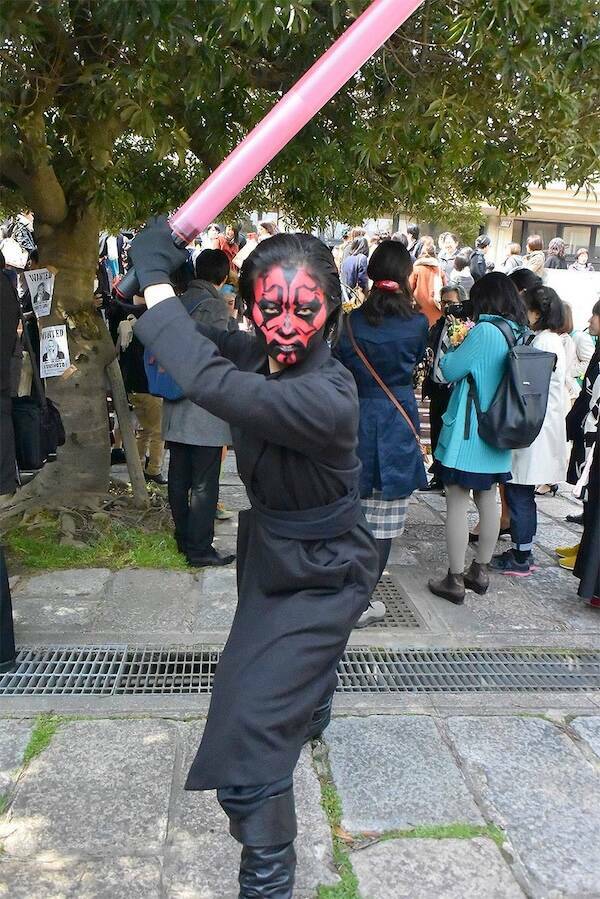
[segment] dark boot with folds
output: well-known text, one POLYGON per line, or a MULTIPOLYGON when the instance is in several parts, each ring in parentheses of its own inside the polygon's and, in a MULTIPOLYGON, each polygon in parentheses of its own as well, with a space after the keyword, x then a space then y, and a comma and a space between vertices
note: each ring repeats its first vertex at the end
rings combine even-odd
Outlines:
POLYGON ((447 575, 443 578, 439 580, 429 580, 428 585, 430 591, 437 596, 441 597, 455 604, 463 604, 465 596, 465 586, 463 574, 454 574, 449 569, 447 575))
POLYGON ((239 899, 292 899, 296 862, 296 856, 293 844, 297 831, 293 788, 286 792, 269 798, 255 811, 242 818, 230 818, 230 834, 243 845, 239 875, 240 892, 239 899))
POLYGON ((482 595, 487 592, 489 585, 489 577, 487 565, 478 562, 474 559, 469 567, 464 573, 464 587, 482 595))

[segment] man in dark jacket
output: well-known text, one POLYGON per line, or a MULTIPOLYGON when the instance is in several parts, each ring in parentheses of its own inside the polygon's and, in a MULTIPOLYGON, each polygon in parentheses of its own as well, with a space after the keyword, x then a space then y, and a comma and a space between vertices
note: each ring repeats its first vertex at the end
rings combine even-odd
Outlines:
POLYGON ((475 249, 470 259, 470 270, 474 280, 477 281, 483 277, 488 272, 486 257, 489 251, 491 244, 490 238, 486 235, 480 235, 476 240, 475 245, 475 249))
MULTIPOLYGON (((222 447, 231 443, 230 429, 226 423, 185 397, 176 401, 163 400, 162 435, 170 451, 168 482, 169 501, 175 525, 175 535, 178 547, 192 567, 221 566, 234 562, 235 555, 220 555, 213 546, 214 534, 214 523, 217 507, 222 447)), ((222 331, 227 330, 229 313, 226 301, 218 289, 224 285, 229 273, 229 259, 222 250, 206 249, 199 254, 195 261, 195 277, 180 299, 191 317, 190 328, 194 328, 194 322, 210 325, 222 331)))

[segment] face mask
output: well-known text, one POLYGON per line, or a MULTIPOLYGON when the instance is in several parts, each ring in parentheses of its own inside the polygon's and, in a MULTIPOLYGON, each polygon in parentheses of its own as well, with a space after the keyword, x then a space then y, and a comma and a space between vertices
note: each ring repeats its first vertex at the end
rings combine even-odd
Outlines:
POLYGON ((305 269, 293 267, 287 268, 276 266, 257 278, 254 290, 254 303, 252 309, 252 318, 257 329, 265 341, 267 354, 280 363, 291 365, 305 358, 315 337, 321 333, 327 318, 327 303, 323 292, 315 278, 305 269))

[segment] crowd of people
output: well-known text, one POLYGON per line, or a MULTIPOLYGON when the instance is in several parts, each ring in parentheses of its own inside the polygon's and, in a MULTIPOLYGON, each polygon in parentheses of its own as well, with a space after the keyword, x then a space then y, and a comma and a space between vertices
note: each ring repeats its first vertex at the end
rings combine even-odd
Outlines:
MULTIPOLYGON (((586 502, 578 523, 588 522, 588 536, 597 525, 591 515, 589 473, 592 467, 589 445, 597 404, 594 386, 599 355, 600 302, 594 306, 587 330, 574 330, 572 310, 542 279, 544 268, 566 267, 563 240, 551 240, 546 257, 539 235, 530 236, 524 256, 517 245, 510 245, 504 264, 496 269, 488 260, 491 242, 486 234, 477 237, 474 248, 462 247, 455 233, 442 233, 437 242, 411 225, 406 232, 372 239, 358 228, 347 231, 339 254, 342 283, 362 290, 349 319, 353 340, 343 334, 336 352, 355 375, 360 399, 359 453, 363 466, 361 489, 367 518, 378 542, 381 572, 389 554, 388 539, 402 534, 407 500, 415 490, 443 491, 446 496, 448 571, 444 577, 428 581, 432 593, 453 603, 463 603, 468 588, 482 594, 489 589, 489 570, 524 577, 537 571, 532 551, 537 528, 536 495, 556 494, 559 484, 567 479, 586 502), (554 358, 538 435, 525 446, 512 448, 494 445, 482 438, 478 414, 491 406, 503 379, 512 345, 526 344, 554 358), (427 484, 418 443, 412 438, 419 425, 413 385, 419 379, 423 398, 429 401, 432 462, 427 484), (479 513, 479 524, 469 533, 468 514, 471 494, 479 513), (512 547, 494 556, 498 536, 511 536, 512 547), (475 558, 465 571, 467 544, 475 545, 475 558), (347 263, 358 255, 359 264, 347 263)), ((599 605, 598 546, 586 539, 583 547, 556 547, 561 566, 579 573, 588 569, 587 587, 582 579, 579 593, 593 605, 599 605)), ((386 613, 382 603, 376 602, 362 617, 367 624, 386 613)), ((573 267, 579 270, 589 262, 581 250, 573 267)))

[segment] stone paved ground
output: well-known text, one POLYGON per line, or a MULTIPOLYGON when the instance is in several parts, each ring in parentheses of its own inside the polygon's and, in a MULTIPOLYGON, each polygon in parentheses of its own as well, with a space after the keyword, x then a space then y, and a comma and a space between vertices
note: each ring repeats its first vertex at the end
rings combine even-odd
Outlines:
MULTIPOLYGON (((600 899, 600 690, 569 694, 420 694, 337 696, 334 720, 324 740, 305 750, 295 779, 300 823, 297 899, 562 899, 600 899)), ((0 898, 27 899, 235 899, 238 850, 213 795, 184 793, 182 783, 203 727, 207 697, 162 695, 139 697, 0 697, 0 844, 0 898), (38 712, 53 713, 58 719, 36 718, 38 712)), ((541 499, 536 576, 518 581, 497 576, 487 597, 469 595, 464 607, 455 607, 427 594, 426 577, 444 568, 443 497, 420 494, 411 505, 406 533, 394 546, 389 569, 420 625, 354 632, 353 644, 393 647, 513 647, 600 648, 600 614, 578 601, 573 577, 556 566, 553 547, 577 542, 579 530, 563 518, 579 508, 566 491, 556 498, 541 499)), ((231 569, 201 572, 87 570, 44 574, 12 582, 17 641, 20 646, 93 643, 216 644, 224 641, 235 609, 235 572, 231 569)), ((245 495, 229 465, 221 496, 234 511, 245 506, 245 495)), ((223 549, 234 546, 236 519, 218 525, 218 543, 223 549)))
MULTIPOLYGON (((350 899, 465 899, 514 899, 525 896, 550 899, 600 896, 600 758, 597 745, 600 715, 550 720, 536 716, 372 716, 335 719, 324 741, 304 751, 295 779, 299 818, 297 898, 311 899, 317 895, 350 899), (342 818, 335 832, 358 880, 358 890, 340 881, 333 862, 332 836, 321 802, 318 774, 338 791, 342 818)), ((8 806, 0 822, 0 896, 10 899, 122 899, 235 899, 238 847, 228 835, 226 821, 212 794, 189 794, 182 791, 183 780, 203 724, 158 718, 62 720, 48 746, 23 767, 22 750, 34 723, 3 719, 0 726, 0 772, 8 806)))

